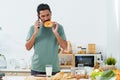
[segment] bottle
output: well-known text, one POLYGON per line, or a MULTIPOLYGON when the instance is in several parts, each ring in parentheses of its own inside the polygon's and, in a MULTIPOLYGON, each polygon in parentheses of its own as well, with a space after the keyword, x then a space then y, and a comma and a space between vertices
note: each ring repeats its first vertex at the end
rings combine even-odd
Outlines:
POLYGON ((0 68, 2 69, 7 68, 7 64, 6 59, 4 55, 0 54, 0 68))
POLYGON ((22 59, 24 58, 20 59, 20 68, 22 69, 26 69, 26 63, 24 59, 22 59))
POLYGON ((100 67, 98 62, 96 60, 96 63, 94 67, 94 69, 98 69, 100 67))

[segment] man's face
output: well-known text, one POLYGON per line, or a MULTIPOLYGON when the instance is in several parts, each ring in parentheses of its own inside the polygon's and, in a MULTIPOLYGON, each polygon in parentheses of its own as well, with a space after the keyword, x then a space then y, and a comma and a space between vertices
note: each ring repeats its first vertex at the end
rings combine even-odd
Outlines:
POLYGON ((47 21, 50 21, 51 19, 51 12, 48 10, 43 10, 39 12, 39 15, 38 15, 43 23, 47 21))

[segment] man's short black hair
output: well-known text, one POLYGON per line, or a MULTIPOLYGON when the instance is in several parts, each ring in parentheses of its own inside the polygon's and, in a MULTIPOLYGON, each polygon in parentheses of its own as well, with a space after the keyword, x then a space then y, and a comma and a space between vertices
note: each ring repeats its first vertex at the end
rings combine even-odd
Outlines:
POLYGON ((39 4, 37 8, 37 13, 40 14, 38 13, 42 10, 49 10, 51 12, 49 5, 47 4, 41 3, 43 4, 39 4))

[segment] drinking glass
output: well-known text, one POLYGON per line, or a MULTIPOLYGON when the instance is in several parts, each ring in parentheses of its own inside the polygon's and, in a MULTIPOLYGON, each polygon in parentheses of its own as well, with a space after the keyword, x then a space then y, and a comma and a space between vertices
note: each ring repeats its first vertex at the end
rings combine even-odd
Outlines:
POLYGON ((47 77, 51 77, 52 75, 52 65, 51 64, 47 64, 46 67, 46 75, 47 77))
POLYGON ((71 67, 71 74, 74 75, 75 75, 76 68, 75 67, 71 67))
POLYGON ((78 67, 79 69, 83 69, 84 68, 84 64, 80 63, 79 62, 78 67))
POLYGON ((78 66, 78 70, 76 70, 76 74, 79 75, 85 75, 86 73, 84 66, 84 64, 83 63, 79 63, 78 66))

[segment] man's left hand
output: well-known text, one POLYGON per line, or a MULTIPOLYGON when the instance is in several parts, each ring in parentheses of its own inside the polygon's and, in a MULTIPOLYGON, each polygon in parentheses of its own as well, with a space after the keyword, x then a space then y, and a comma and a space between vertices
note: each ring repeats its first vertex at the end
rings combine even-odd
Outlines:
POLYGON ((52 30, 55 35, 58 31, 58 23, 57 22, 53 22, 53 25, 52 30))

